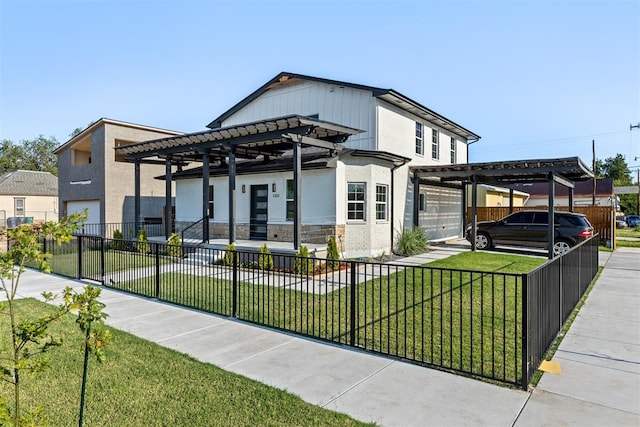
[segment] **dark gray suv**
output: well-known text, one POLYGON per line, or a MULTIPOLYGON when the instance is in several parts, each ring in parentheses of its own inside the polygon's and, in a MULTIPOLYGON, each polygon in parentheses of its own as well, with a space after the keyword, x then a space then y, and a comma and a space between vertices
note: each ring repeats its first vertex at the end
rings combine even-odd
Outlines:
MULTIPOLYGON (((479 222, 477 226, 476 249, 492 249, 496 244, 548 248, 548 211, 541 211, 527 210, 513 213, 498 221, 479 222)), ((593 227, 584 215, 575 213, 555 211, 554 215, 555 229, 553 254, 558 255, 565 252, 574 245, 589 238, 593 235, 593 227)), ((466 237, 471 243, 471 227, 467 227, 466 237)))

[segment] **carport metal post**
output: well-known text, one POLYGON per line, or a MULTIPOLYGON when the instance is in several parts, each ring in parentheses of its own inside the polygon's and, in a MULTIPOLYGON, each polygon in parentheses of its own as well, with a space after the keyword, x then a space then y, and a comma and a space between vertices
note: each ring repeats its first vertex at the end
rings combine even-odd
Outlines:
POLYGON ((300 247, 302 230, 301 211, 302 188, 301 177, 302 168, 301 151, 300 143, 293 142, 293 174, 294 196, 294 213, 293 236, 293 242, 294 250, 298 251, 300 247))
POLYGON ((141 192, 140 169, 140 161, 136 159, 134 163, 134 224, 135 236, 137 237, 140 231, 140 215, 141 209, 140 204, 141 192))
POLYGON ((228 224, 229 228, 228 232, 229 244, 233 244, 235 241, 235 201, 236 197, 235 193, 236 187, 236 162, 234 149, 233 148, 228 151, 228 203, 229 215, 228 224))
POLYGON ((419 213, 420 205, 419 207, 420 199, 420 174, 416 171, 414 172, 413 195, 414 200, 413 209, 413 226, 418 228, 419 224, 419 213))
POLYGON ((554 259, 554 250, 555 238, 554 234, 555 230, 554 215, 555 184, 554 174, 550 172, 548 179, 548 238, 549 242, 548 255, 548 259, 554 259))
POLYGON ((203 160, 202 183, 202 222, 202 242, 208 242, 209 238, 209 220, 210 214, 208 209, 209 205, 209 186, 210 164, 210 150, 206 149, 203 153, 203 160))
POLYGON ((472 182, 472 211, 471 220, 472 224, 471 237, 471 241, 472 251, 476 251, 476 246, 477 224, 477 180, 475 175, 471 176, 472 182))
POLYGON ((165 238, 168 239, 171 233, 171 224, 172 220, 171 215, 171 209, 172 205, 171 201, 172 197, 172 193, 171 189, 172 185, 172 165, 171 156, 167 156, 165 163, 165 238))

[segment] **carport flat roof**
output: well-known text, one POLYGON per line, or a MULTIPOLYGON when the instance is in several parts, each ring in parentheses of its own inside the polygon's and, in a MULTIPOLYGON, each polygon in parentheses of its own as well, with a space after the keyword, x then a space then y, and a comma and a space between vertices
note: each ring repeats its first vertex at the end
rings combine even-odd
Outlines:
POLYGON ((459 181, 465 183, 474 181, 478 183, 495 183, 536 182, 549 181, 550 175, 560 177, 570 181, 581 181, 593 178, 593 173, 579 157, 567 157, 569 158, 521 160, 478 163, 456 164, 440 166, 423 166, 411 167, 411 171, 423 178, 433 178, 443 182, 459 181))

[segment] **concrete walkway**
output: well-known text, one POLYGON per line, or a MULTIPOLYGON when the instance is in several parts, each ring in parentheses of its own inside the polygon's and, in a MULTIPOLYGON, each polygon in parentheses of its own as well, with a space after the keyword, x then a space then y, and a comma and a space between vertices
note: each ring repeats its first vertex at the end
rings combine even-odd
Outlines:
MULTIPOLYGON (((604 271, 553 360, 560 363, 561 375, 545 374, 533 393, 498 386, 338 346, 318 342, 240 322, 118 292, 105 288, 101 298, 106 304, 110 325, 242 375, 288 391, 313 404, 348 414, 357 419, 376 422, 383 426, 464 425, 506 426, 553 425, 640 425, 640 272, 640 249, 624 248, 610 255, 604 271)), ((21 289, 21 296, 38 297, 43 290, 60 291, 64 286, 83 287, 80 282, 29 271, 24 274, 21 289)))

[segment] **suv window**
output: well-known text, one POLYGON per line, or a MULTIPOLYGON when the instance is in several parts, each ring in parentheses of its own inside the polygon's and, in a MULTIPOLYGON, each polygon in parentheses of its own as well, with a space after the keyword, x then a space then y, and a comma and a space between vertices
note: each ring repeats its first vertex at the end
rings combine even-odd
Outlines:
POLYGON ((548 213, 535 212, 533 223, 538 224, 548 224, 548 213))
POLYGON ((583 217, 575 215, 556 215, 555 221, 560 225, 573 226, 587 226, 586 222, 583 217))
POLYGON ((529 224, 533 223, 534 217, 534 212, 522 211, 513 214, 505 219, 505 224, 529 224))

